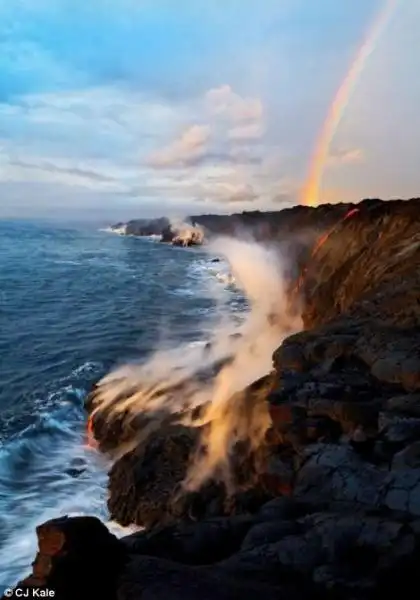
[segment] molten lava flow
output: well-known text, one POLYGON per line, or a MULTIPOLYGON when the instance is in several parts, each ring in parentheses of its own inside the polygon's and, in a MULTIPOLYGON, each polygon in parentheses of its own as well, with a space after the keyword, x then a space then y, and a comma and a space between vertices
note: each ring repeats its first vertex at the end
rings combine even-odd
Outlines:
POLYGON ((91 416, 89 416, 87 423, 87 443, 86 445, 91 448, 96 449, 98 446, 94 436, 93 425, 93 421, 91 416))
POLYGON ((354 208, 347 212, 345 216, 335 225, 327 232, 322 236, 319 239, 316 243, 313 250, 311 254, 312 259, 320 249, 334 232, 340 224, 356 214, 361 210, 357 208, 354 208))
POLYGON ((343 220, 345 220, 357 213, 361 211, 360 210, 359 208, 355 208, 351 210, 344 216, 343 220))
MULTIPOLYGON (((317 253, 335 231, 341 223, 360 212, 360 208, 353 208, 347 212, 345 216, 339 221, 328 231, 324 234, 317 240, 311 253, 311 260, 315 257, 317 253)), ((307 272, 309 267, 309 263, 302 271, 297 283, 296 288, 296 293, 300 290, 302 286, 307 272)))

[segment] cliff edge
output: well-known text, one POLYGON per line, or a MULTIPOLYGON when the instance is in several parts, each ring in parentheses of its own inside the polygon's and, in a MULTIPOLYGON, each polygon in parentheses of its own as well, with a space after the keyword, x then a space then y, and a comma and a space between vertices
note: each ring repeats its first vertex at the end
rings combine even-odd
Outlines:
MULTIPOLYGON (((250 429, 254 418, 266 410, 270 420, 259 448, 236 447, 233 458, 235 481, 234 490, 219 481, 209 481, 200 491, 184 492, 180 486, 197 443, 198 429, 168 419, 153 435, 137 442, 113 464, 109 479, 109 506, 111 517, 122 524, 135 523, 146 529, 117 541, 98 520, 86 517, 54 520, 38 527, 39 549, 31 574, 21 585, 55 588, 57 598, 104 598, 124 600, 175 600, 252 599, 261 594, 266 600, 288 599, 375 600, 405 588, 407 598, 416 595, 420 579, 420 296, 420 199, 401 201, 367 200, 356 205, 332 205, 315 208, 298 207, 276 214, 252 213, 253 235, 282 242, 287 238, 294 241, 296 270, 289 287, 290 304, 301 303, 304 330, 286 338, 273 355, 273 370, 245 390, 239 399, 250 429)), ((111 451, 123 441, 132 440, 149 424, 141 418, 127 426, 123 416, 110 425, 97 417, 91 427, 103 451, 111 451)), ((231 217, 210 218, 202 227, 236 235, 247 226, 231 217)), ((87 402, 88 411, 93 408, 95 389, 87 402)), ((177 391, 185 394, 191 381, 177 391)))

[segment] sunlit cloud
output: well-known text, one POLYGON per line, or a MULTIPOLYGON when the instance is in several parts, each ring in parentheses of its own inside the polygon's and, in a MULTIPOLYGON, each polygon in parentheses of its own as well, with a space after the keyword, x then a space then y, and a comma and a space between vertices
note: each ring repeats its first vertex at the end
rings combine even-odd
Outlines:
POLYGON ((152 155, 149 161, 150 165, 154 167, 168 167, 177 165, 188 166, 189 163, 203 156, 206 150, 211 133, 210 127, 205 125, 192 125, 185 130, 179 138, 166 147, 152 155))
POLYGON ((224 115, 228 117, 235 123, 252 122, 260 122, 263 116, 263 108, 261 100, 257 98, 251 98, 242 97, 232 89, 230 85, 225 84, 217 88, 211 89, 206 93, 206 100, 210 111, 218 115, 224 115))
MULTIPOLYGON (((16 214, 53 210, 101 211, 118 216, 124 211, 136 215, 177 211, 219 211, 280 208, 298 201, 312 151, 338 86, 347 72, 365 32, 381 4, 379 0, 343 2, 324 0, 314 3, 268 0, 262 4, 247 0, 226 0, 221 8, 217 3, 116 0, 83 2, 62 0, 3 2, 0 8, 0 216, 15 207, 16 214)), ((322 184, 322 201, 357 200, 364 196, 414 196, 419 194, 420 178, 417 162, 420 134, 417 116, 420 92, 415 76, 420 48, 418 33, 420 15, 417 0, 405 0, 364 71, 336 134, 336 144, 330 149, 322 184)))

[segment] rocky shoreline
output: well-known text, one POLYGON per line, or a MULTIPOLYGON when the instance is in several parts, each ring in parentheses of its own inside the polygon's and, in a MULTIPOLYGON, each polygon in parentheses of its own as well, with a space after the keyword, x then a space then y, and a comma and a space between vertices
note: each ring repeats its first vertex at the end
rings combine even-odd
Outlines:
POLYGON ((203 241, 204 233, 199 225, 194 224, 188 217, 185 222, 173 223, 166 217, 151 219, 134 219, 127 222, 120 222, 109 227, 108 231, 124 236, 145 237, 158 237, 160 242, 178 246, 186 247, 202 245, 203 241))
MULTIPOLYGON (((420 581, 420 329, 420 199, 402 201, 367 200, 357 205, 328 205, 314 209, 299 207, 278 213, 275 219, 253 213, 252 230, 278 243, 288 237, 293 242, 298 276, 290 287, 290 303, 302 302, 304 330, 285 339, 273 356, 273 370, 250 386, 239 398, 251 428, 256 411, 267 411, 271 421, 262 446, 252 451, 238 445, 233 456, 235 484, 229 491, 221 482, 209 481, 199 491, 185 492, 180 486, 197 443, 198 430, 167 417, 160 429, 115 460, 109 475, 109 508, 111 517, 123 525, 134 523, 146 529, 118 540, 96 519, 88 517, 56 519, 38 527, 39 550, 31 574, 18 587, 54 589, 56 599, 99 598, 126 600, 227 600, 255 598, 298 600, 375 600, 387 593, 414 596, 420 581)), ((123 441, 132 441, 147 424, 141 417, 127 424, 123 413, 111 424, 95 417, 91 428, 102 451, 111 452, 123 441)), ((226 235, 243 231, 243 222, 222 216, 217 227, 226 235)), ((96 390, 87 401, 87 411, 91 412, 96 390)))

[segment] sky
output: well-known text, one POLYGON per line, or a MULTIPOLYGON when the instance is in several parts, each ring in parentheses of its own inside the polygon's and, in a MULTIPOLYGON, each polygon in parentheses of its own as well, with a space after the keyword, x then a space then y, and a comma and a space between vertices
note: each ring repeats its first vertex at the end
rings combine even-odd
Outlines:
MULTIPOLYGON (((0 3, 0 217, 97 219, 113 221, 137 217, 279 209, 297 203, 320 132, 335 95, 384 0, 108 0, 15 0, 0 3)), ((325 164, 320 197, 323 202, 357 201, 365 197, 400 198, 420 196, 420 120, 418 109, 420 102, 420 1, 400 0, 350 96, 325 164)))

